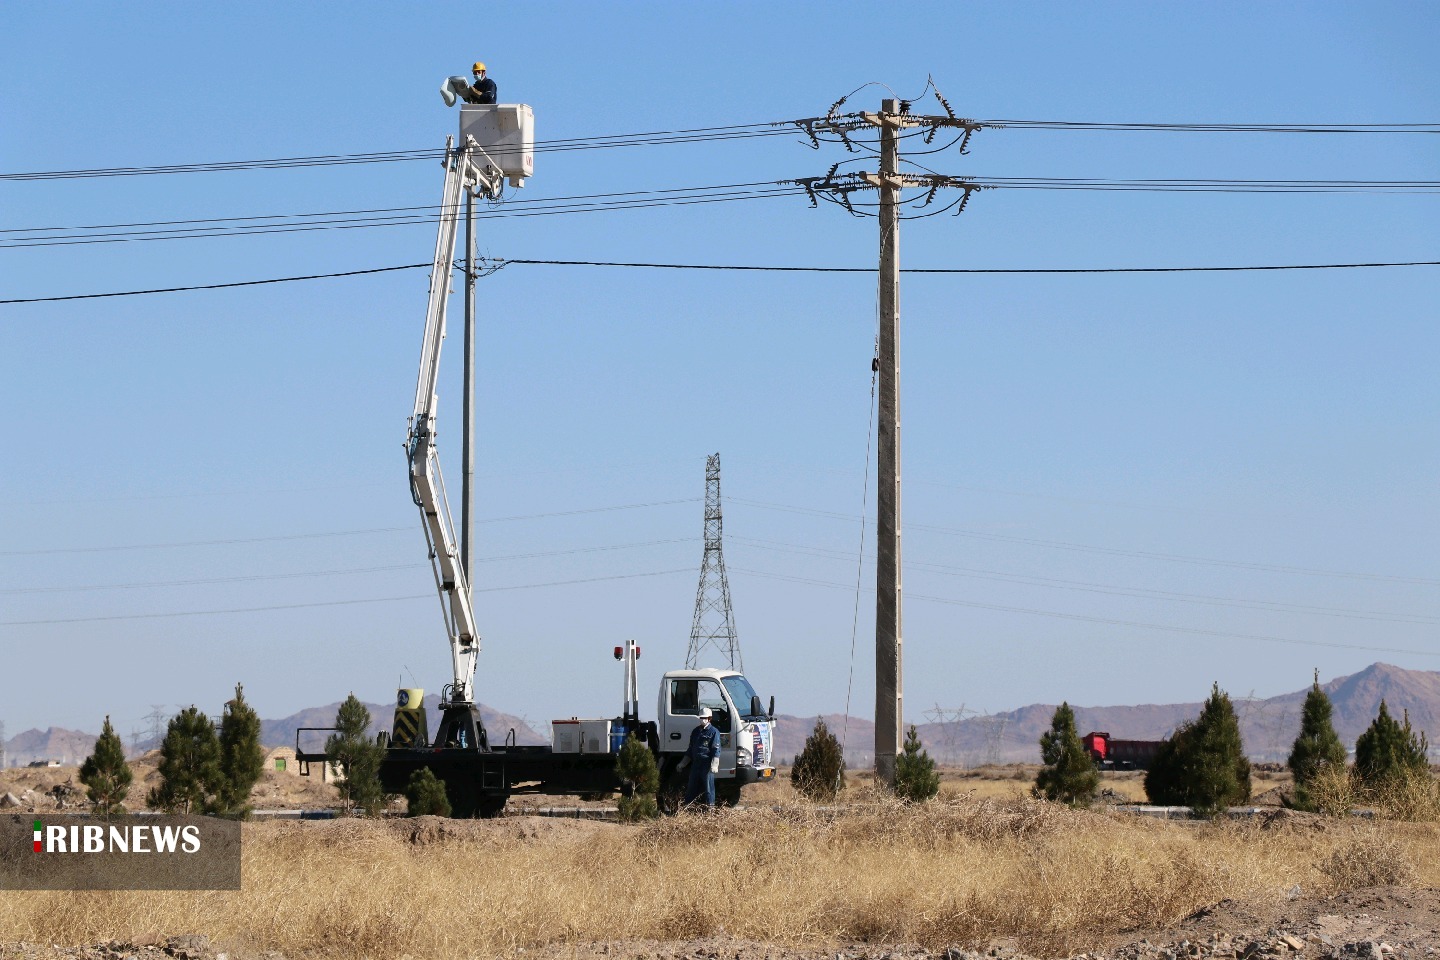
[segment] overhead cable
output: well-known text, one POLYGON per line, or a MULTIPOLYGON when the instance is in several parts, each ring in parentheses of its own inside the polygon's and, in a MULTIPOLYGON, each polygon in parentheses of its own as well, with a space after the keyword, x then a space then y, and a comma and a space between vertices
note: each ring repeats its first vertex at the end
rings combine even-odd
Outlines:
MULTIPOLYGON (((1320 577, 1412 584, 1426 586, 1440 586, 1440 579, 1364 572, 1342 571, 1216 558, 1120 549, 1068 542, 982 532, 931 524, 907 522, 906 529, 912 531, 923 530, 950 536, 1128 558, 1224 567, 1320 577)), ((851 523, 862 522, 861 517, 842 513, 748 499, 729 495, 727 502, 792 513, 843 520, 851 523)))
MULTIPOLYGON (((1440 266, 1440 260, 1417 260, 1306 264, 1148 267, 1010 268, 902 268, 901 273, 924 275, 1073 275, 1096 274, 1155 274, 1301 271, 1403 267, 1440 266)), ((807 273, 874 274, 874 267, 844 267, 681 263, 481 258, 480 264, 496 269, 514 265, 577 266, 710 271, 807 273)), ((2 299, 0 305, 54 302, 221 289, 353 276, 431 267, 426 263, 391 267, 213 284, 45 297, 2 299)))
MULTIPOLYGON (((319 167, 441 159, 444 150, 436 148, 410 149, 228 161, 0 173, 0 181, 29 181, 319 167)), ((997 119, 971 121, 975 126, 996 129, 1064 131, 1328 134, 1440 134, 1440 123, 1291 124, 1098 122, 1078 121, 997 119)), ((533 152, 542 153, 690 143, 794 135, 794 127, 825 118, 812 118, 719 126, 540 140, 534 141, 533 152)))
MULTIPOLYGON (((232 538, 174 542, 0 551, 0 556, 26 556, 135 550, 181 548, 342 537, 414 530, 410 525, 247 538, 232 538)), ((701 498, 690 497, 657 501, 586 508, 521 515, 481 518, 472 521, 479 524, 523 521, 650 508, 699 502, 701 498)))
MULTIPOLYGON (((7 173, 0 173, 0 181, 30 181, 280 169, 288 169, 429 160, 438 161, 445 156, 442 148, 416 149, 245 160, 7 173)), ((531 150, 540 153, 704 142, 794 135, 787 122, 758 123, 535 141, 531 150)), ((497 157, 518 152, 519 148, 496 148, 489 152, 497 157)))
MULTIPOLYGON (((204 610, 20 620, 0 621, 0 627, 47 625, 76 623, 178 618, 355 605, 433 599, 432 594, 426 594, 330 601, 322 601, 275 605, 204 610)), ((661 576, 694 572, 691 567, 632 574, 620 574, 569 580, 472 589, 477 593, 502 592, 661 576)))
MULTIPOLYGON (((1366 651, 1372 653, 1393 653, 1420 656, 1440 656, 1440 651, 1376 646, 1245 633, 1103 617, 926 595, 907 591, 906 599, 1009 613, 1013 613, 1090 623, 1217 638, 1366 651)), ((744 575, 831 588, 850 590, 850 585, 829 581, 737 568, 731 568, 744 575)))
MULTIPOLYGON (((44 227, 0 231, 0 249, 8 249, 163 240, 179 240, 235 236, 246 236, 433 224, 460 218, 457 213, 439 207, 397 208, 427 211, 370 216, 318 213, 255 217, 217 218, 206 221, 191 220, 141 225, 161 229, 124 229, 101 232, 101 227, 56 228, 44 227)), ((558 215, 716 203, 801 195, 801 188, 789 183, 766 182, 762 183, 660 189, 584 196, 507 201, 504 206, 475 212, 476 220, 558 215)))

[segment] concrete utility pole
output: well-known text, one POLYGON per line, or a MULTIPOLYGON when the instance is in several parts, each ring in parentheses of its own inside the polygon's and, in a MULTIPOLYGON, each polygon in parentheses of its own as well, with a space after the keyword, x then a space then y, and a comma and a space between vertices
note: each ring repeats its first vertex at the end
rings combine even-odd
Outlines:
POLYGON ((877 561, 875 643, 876 704, 874 749, 877 780, 893 784, 903 737, 902 610, 900 428, 900 350, 899 335, 900 307, 899 238, 901 181, 899 177, 899 101, 886 99, 876 120, 880 126, 881 168, 877 178, 880 195, 879 231, 880 237, 879 290, 877 504, 877 561))
POLYGON ((471 191, 465 190, 465 288, 464 335, 462 452, 463 470, 461 501, 460 564, 471 592, 469 599, 473 608, 474 573, 472 563, 474 443, 474 415, 475 399, 474 376, 475 340, 475 239, 474 196, 471 191))
POLYGON ((853 194, 872 189, 879 190, 880 258, 878 276, 880 321, 875 365, 878 381, 877 557, 875 644, 875 768, 877 781, 893 785, 903 738, 903 669, 900 429, 900 294, 899 227, 905 186, 928 190, 918 207, 929 206, 942 188, 959 188, 965 193, 951 205, 958 215, 980 183, 940 174, 902 174, 899 140, 904 128, 928 128, 923 140, 927 145, 941 129, 955 130, 960 152, 964 153, 970 137, 983 124, 956 116, 937 89, 936 95, 947 116, 913 116, 908 100, 883 99, 880 113, 837 113, 846 98, 836 102, 826 116, 795 121, 818 149, 822 139, 843 143, 851 154, 857 152, 852 137, 861 131, 879 131, 880 172, 841 172, 839 162, 824 176, 792 181, 805 189, 814 206, 822 196, 843 206, 853 215, 865 215, 852 201, 853 194))

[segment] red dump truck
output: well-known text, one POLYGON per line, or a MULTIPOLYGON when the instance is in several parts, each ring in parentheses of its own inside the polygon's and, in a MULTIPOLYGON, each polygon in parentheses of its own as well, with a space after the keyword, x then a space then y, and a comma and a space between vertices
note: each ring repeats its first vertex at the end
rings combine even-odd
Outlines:
POLYGON ((1082 744, 1100 769, 1107 770, 1125 770, 1148 769, 1164 741, 1156 740, 1131 740, 1114 738, 1107 732, 1090 732, 1082 737, 1082 744))

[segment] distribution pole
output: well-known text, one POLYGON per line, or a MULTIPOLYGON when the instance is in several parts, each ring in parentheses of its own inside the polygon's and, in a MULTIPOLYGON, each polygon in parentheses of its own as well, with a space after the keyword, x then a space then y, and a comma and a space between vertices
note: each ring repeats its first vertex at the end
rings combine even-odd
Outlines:
POLYGON ((465 190, 465 277, 463 403, 462 445, 463 477, 461 498, 460 565, 464 572, 471 591, 470 600, 473 606, 474 580, 472 562, 472 514, 474 459, 474 418, 475 396, 474 373, 475 343, 475 221, 473 192, 465 190))
POLYGON ((881 153, 878 189, 880 193, 879 231, 880 235, 879 293, 880 322, 878 344, 877 579, 875 638, 876 675, 875 764, 877 781, 893 785, 903 734, 901 510, 900 460, 899 237, 901 181, 899 171, 900 103, 895 99, 885 99, 879 116, 881 153))
POLYGON ((874 365, 878 382, 876 646, 875 770, 877 782, 893 785, 903 738, 903 706, 900 421, 900 293, 899 228, 902 205, 916 210, 931 206, 941 189, 962 189, 963 195, 936 212, 963 212, 971 193, 984 187, 970 178, 934 173, 901 173, 900 132, 913 127, 928 145, 941 130, 955 130, 955 141, 929 154, 957 145, 962 155, 972 135, 986 124, 957 116, 937 89, 935 95, 946 115, 913 115, 909 100, 883 99, 880 112, 837 113, 848 96, 833 104, 825 116, 793 121, 819 149, 822 140, 844 144, 848 152, 868 157, 873 148, 857 151, 855 135, 879 129, 879 172, 840 170, 849 160, 834 164, 826 175, 789 181, 805 189, 813 207, 821 198, 839 204, 854 216, 878 215, 880 234, 878 289, 880 320, 874 365), (877 189, 880 201, 875 215, 853 201, 853 196, 877 189), (905 202, 901 192, 907 187, 926 190, 921 197, 905 202))

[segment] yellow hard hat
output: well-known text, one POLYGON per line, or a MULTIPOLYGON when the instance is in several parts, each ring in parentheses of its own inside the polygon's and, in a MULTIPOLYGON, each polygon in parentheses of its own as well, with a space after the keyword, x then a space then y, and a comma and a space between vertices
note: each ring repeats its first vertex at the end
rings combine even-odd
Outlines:
POLYGON ((472 72, 482 72, 486 71, 486 66, 484 62, 476 61, 472 68, 472 72))

